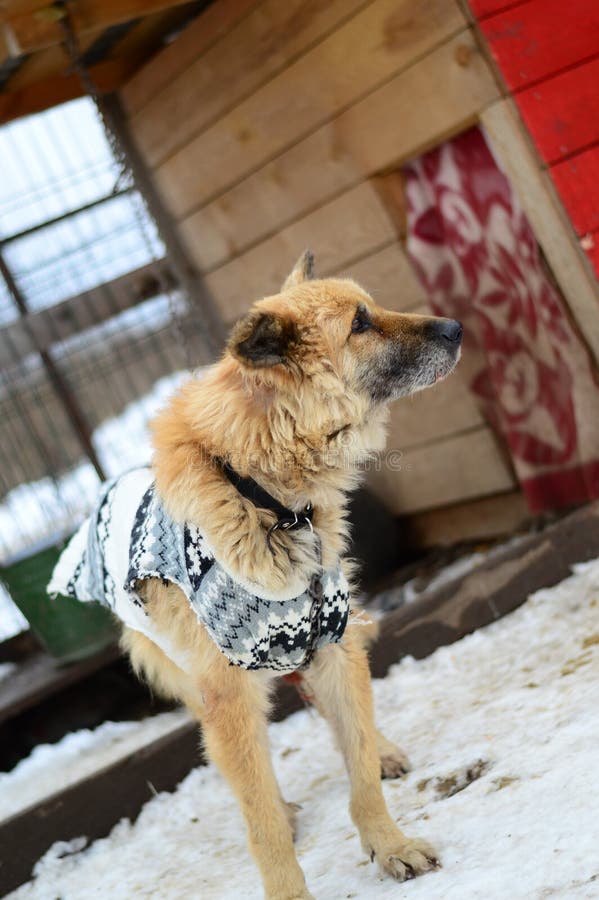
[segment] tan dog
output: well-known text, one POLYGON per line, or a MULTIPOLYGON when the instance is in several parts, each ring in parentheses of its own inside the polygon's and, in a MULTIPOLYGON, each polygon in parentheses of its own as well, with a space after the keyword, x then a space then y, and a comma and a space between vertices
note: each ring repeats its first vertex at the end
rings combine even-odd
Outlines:
MULTIPOLYGON (((242 581, 262 585, 272 595, 292 587, 300 595, 316 571, 334 565, 346 547, 348 527, 345 518, 347 491, 357 484, 359 464, 384 445, 388 402, 433 384, 453 370, 460 353, 461 327, 451 320, 383 311, 354 281, 338 279, 313 280, 311 254, 304 254, 278 294, 259 301, 234 330, 223 358, 201 379, 188 382, 153 424, 156 489, 171 516, 179 522, 199 523, 223 565, 242 581), (276 517, 243 497, 213 460, 226 458, 242 476, 250 476, 288 508, 298 511, 313 503, 313 527, 266 536, 276 517)), ((200 624, 179 588, 150 578, 140 587, 153 622, 192 663, 185 674, 148 637, 127 629, 123 640, 135 666, 158 690, 182 701, 201 722, 206 749, 236 794, 246 820, 251 851, 261 871, 266 897, 275 900, 311 897, 293 848, 294 807, 283 800, 268 753, 267 718, 275 673, 232 666, 200 624)), ((320 649, 302 674, 305 688, 331 725, 345 759, 351 783, 350 810, 366 852, 390 875, 401 881, 437 866, 435 851, 425 842, 408 838, 397 828, 386 807, 381 787, 381 773, 395 777, 408 767, 404 754, 375 730, 369 670, 362 629, 352 625, 351 616, 341 641, 320 649)))

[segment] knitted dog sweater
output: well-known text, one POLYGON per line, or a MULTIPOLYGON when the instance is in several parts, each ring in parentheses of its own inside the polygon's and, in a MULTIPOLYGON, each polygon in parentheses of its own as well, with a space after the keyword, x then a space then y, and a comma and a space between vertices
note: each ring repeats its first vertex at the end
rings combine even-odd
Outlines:
POLYGON ((308 664, 314 652, 328 643, 340 641, 346 626, 349 612, 349 587, 339 564, 334 569, 317 574, 300 596, 281 600, 269 599, 257 586, 237 583, 217 559, 200 528, 190 524, 180 525, 169 516, 155 490, 153 476, 149 469, 136 469, 106 483, 92 513, 72 538, 59 559, 47 589, 50 595, 68 595, 84 602, 97 601, 111 609, 125 625, 146 635, 186 672, 190 669, 190 658, 174 648, 167 635, 158 632, 137 589, 139 580, 152 577, 175 584, 182 590, 199 620, 231 664, 248 669, 268 669, 284 672, 294 671, 308 664))

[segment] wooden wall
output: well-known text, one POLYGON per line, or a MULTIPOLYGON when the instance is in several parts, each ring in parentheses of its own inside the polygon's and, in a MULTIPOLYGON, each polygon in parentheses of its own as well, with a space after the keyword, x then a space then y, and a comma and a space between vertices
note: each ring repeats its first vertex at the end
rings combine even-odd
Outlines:
MULTIPOLYGON (((383 304, 398 310, 422 310, 427 302, 403 252, 397 221, 381 193, 380 175, 396 169, 402 162, 470 126, 501 94, 457 1, 451 0, 258 0, 217 0, 187 31, 134 77, 121 94, 134 137, 153 174, 158 188, 227 324, 232 322, 258 297, 277 290, 297 255, 308 246, 316 252, 319 274, 340 273, 355 277, 383 304)), ((370 480, 397 513, 414 513, 464 501, 515 492, 514 476, 489 428, 458 378, 395 406, 390 446, 402 450, 400 471, 373 472, 370 480)))

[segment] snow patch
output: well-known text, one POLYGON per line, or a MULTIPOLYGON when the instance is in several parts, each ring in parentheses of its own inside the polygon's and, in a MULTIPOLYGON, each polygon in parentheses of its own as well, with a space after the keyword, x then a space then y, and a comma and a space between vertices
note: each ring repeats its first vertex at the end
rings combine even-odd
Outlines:
POLYGON ((94 729, 84 729, 67 735, 57 743, 39 745, 9 773, 0 773, 1 819, 5 819, 83 779, 175 729, 190 719, 183 709, 158 715, 141 721, 125 722, 106 722, 94 729))
MULTIPOLYGON (((599 781, 597 777, 599 657, 599 561, 577 566, 574 574, 555 588, 538 591, 516 612, 423 660, 405 659, 374 685, 378 721, 387 736, 406 749, 415 769, 399 781, 384 781, 383 788, 392 814, 408 834, 424 837, 439 850, 444 868, 399 886, 382 876, 362 853, 356 831, 349 817, 347 776, 325 725, 313 711, 302 711, 271 727, 273 761, 286 799, 301 803, 297 852, 311 891, 318 900, 404 898, 408 900, 536 900, 548 897, 575 899, 599 897, 598 837, 599 781), (458 792, 438 792, 437 786, 450 777, 465 782, 458 792)), ((90 892, 116 900, 150 897, 154 900, 258 900, 263 896, 257 872, 247 851, 242 817, 227 787, 212 765, 193 770, 173 794, 160 794, 146 804, 135 824, 122 819, 109 836, 74 855, 46 854, 36 868, 37 878, 12 894, 13 900, 46 900, 59 894, 63 900, 88 900, 90 892)))

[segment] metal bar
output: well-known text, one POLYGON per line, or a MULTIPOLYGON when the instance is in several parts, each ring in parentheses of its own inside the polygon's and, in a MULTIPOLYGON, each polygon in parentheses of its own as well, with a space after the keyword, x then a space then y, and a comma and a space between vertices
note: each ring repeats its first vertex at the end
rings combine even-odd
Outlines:
POLYGON ((102 98, 102 111, 108 126, 118 141, 134 178, 135 184, 145 201, 150 213, 156 224, 179 283, 203 318, 203 338, 208 358, 214 359, 223 345, 225 334, 224 323, 198 272, 194 269, 189 260, 170 217, 156 189, 150 173, 132 137, 125 114, 119 99, 114 93, 102 98))
POLYGON ((16 363, 32 352, 49 349, 53 344, 66 340, 92 327, 99 325, 122 312, 159 295, 162 289, 154 267, 159 266, 161 276, 169 286, 176 287, 176 282, 166 260, 160 260, 130 272, 113 280, 63 300, 51 307, 35 312, 23 314, 19 320, 0 327, 0 367, 16 363), (111 291, 115 303, 102 306, 101 302, 107 290, 111 291), (3 346, 11 336, 13 351, 4 350, 3 346))
POLYGON ((111 200, 132 192, 134 186, 128 186, 84 205, 47 220, 22 231, 4 237, 0 237, 0 246, 2 246, 26 237, 41 230, 96 207, 111 200))
MULTIPOLYGON (((40 348, 38 352, 45 369, 62 403, 73 426, 84 451, 102 481, 106 481, 106 476, 94 448, 91 438, 91 433, 85 417, 67 383, 58 369, 50 353, 40 348)), ((12 296, 21 316, 26 316, 28 312, 27 303, 0 251, 0 272, 12 296)))

